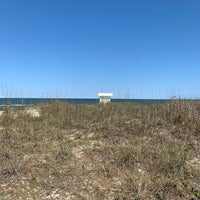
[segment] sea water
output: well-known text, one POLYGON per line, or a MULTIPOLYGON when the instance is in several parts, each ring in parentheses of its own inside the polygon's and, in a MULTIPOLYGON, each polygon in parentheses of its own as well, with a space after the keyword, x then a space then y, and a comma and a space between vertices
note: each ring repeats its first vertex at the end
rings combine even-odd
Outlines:
MULTIPOLYGON (((99 99, 93 98, 0 98, 0 106, 23 106, 27 105, 36 104, 45 103, 53 101, 58 101, 71 103, 78 104, 94 104, 99 103, 99 99)), ((111 102, 122 102, 143 103, 163 103, 171 100, 167 99, 111 99, 111 102)))

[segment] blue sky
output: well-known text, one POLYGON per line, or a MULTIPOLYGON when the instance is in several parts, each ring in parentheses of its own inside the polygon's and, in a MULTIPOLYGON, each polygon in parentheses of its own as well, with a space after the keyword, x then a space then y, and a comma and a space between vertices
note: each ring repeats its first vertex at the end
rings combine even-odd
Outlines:
POLYGON ((194 0, 69 0, 0 0, 0 96, 49 97, 91 97, 96 98, 98 92, 113 92, 115 98, 169 98, 175 95, 190 98, 200 98, 200 0, 194 0))

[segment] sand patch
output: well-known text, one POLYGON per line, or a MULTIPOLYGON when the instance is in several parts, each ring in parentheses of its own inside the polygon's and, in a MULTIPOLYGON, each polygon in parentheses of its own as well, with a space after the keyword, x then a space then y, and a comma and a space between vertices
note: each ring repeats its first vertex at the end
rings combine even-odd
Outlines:
POLYGON ((32 117, 36 118, 39 117, 40 117, 40 112, 36 109, 29 109, 25 112, 32 117))
POLYGON ((188 165, 194 169, 198 169, 196 170, 200 169, 200 158, 194 158, 190 160, 187 162, 188 165))
POLYGON ((4 111, 0 111, 0 116, 2 116, 4 111))
POLYGON ((84 147, 83 146, 79 146, 77 147, 72 149, 72 154, 76 157, 80 159, 81 158, 84 156, 84 150, 83 152, 84 147))

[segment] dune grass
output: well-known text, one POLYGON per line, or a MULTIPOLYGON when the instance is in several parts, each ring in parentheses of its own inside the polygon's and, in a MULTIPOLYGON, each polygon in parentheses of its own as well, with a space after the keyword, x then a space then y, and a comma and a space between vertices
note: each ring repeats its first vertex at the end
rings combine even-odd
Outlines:
POLYGON ((95 200, 110 199, 114 200, 143 199, 200 199, 200 101, 171 100, 170 102, 159 104, 116 103, 87 105, 62 103, 57 101, 38 105, 25 107, 20 109, 5 108, 0 118, 0 199, 80 199, 95 200), (31 115, 30 109, 37 110, 41 115, 31 115))

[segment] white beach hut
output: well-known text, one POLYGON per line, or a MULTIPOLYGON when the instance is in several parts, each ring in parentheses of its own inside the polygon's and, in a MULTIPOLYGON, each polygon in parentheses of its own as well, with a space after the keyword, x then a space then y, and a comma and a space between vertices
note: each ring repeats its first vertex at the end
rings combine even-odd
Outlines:
POLYGON ((111 98, 113 95, 112 93, 98 93, 98 96, 100 100, 100 103, 106 103, 110 102, 111 98))

